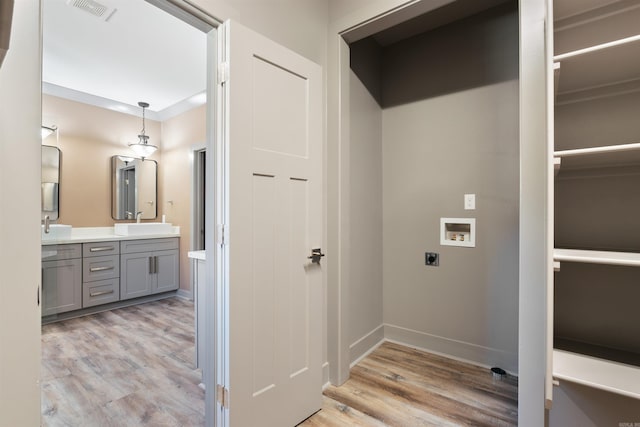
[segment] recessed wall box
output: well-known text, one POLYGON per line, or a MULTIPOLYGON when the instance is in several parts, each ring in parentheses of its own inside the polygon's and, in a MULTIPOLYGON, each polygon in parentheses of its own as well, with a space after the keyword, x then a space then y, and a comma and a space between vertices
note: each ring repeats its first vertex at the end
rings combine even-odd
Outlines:
POLYGON ((475 247, 476 236, 475 225, 475 218, 441 218, 440 223, 440 245, 469 247, 475 247))

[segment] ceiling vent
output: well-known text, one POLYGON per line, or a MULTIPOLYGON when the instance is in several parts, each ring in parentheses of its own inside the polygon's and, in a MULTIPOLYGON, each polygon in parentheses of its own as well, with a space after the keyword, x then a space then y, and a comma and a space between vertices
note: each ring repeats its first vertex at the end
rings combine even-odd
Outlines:
POLYGON ((79 9, 104 20, 108 22, 118 9, 105 5, 93 0, 67 0, 67 4, 72 7, 79 9))

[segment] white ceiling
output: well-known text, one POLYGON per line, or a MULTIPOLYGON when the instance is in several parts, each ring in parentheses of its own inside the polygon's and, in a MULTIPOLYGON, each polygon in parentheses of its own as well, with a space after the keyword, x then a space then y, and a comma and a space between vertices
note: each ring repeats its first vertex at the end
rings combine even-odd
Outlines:
POLYGON ((43 91, 49 94, 107 108, 138 115, 142 112, 137 103, 141 101, 149 102, 148 117, 157 120, 164 120, 206 102, 206 34, 143 0, 43 0, 43 91), (108 8, 100 18, 89 11, 72 6, 78 3, 91 5, 96 2, 108 8))

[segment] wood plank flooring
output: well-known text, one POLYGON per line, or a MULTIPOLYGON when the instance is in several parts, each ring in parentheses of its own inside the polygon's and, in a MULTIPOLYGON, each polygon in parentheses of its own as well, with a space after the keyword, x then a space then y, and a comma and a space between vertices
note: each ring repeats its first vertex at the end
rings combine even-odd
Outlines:
MULTIPOLYGON (((179 298, 172 298, 47 325, 42 327, 42 420, 44 426, 118 427, 135 426, 182 426, 195 427, 204 425, 204 392, 198 385, 201 380, 201 371, 194 369, 194 346, 193 303, 179 298)), ((301 424, 300 427, 401 426, 517 426, 517 379, 494 380, 488 370, 392 343, 386 342, 352 369, 350 379, 340 387, 329 386, 324 392, 322 410, 301 424)))
POLYGON ((350 379, 340 387, 329 386, 324 393, 323 409, 302 423, 299 427, 394 426, 410 427, 417 426, 517 426, 517 379, 511 376, 501 380, 494 380, 489 370, 392 343, 386 342, 352 369, 350 379))
POLYGON ((178 298, 172 298, 42 326, 42 422, 44 426, 110 427, 141 426, 204 426, 204 392, 199 386, 202 372, 194 369, 195 342, 194 337, 194 308, 191 302, 178 298))

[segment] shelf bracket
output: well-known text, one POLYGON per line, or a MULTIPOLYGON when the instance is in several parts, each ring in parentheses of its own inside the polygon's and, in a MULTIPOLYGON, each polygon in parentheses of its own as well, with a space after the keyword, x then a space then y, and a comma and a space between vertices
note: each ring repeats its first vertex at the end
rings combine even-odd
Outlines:
POLYGON ((556 272, 560 271, 560 261, 554 261, 553 264, 554 272, 556 272))
POLYGON ((562 159, 559 157, 554 157, 553 163, 554 167, 554 176, 557 176, 559 172, 561 165, 562 159))

